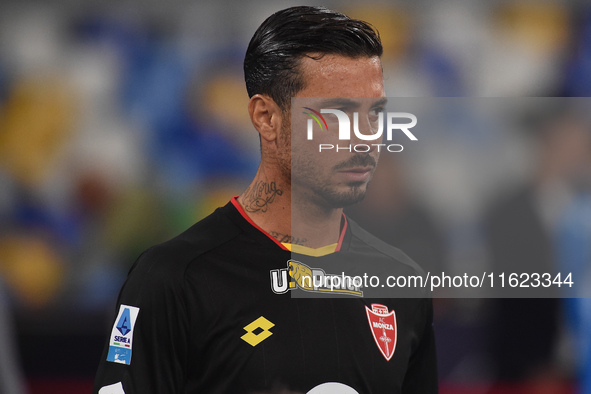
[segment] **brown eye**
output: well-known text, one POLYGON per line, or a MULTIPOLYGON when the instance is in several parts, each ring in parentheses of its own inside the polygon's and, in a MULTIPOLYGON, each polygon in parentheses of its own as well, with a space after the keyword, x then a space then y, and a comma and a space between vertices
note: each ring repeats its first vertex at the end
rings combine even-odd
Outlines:
POLYGON ((369 121, 373 123, 377 121, 379 116, 379 111, 376 109, 371 109, 369 113, 369 121))
POLYGON ((377 130, 379 126, 378 125, 382 111, 381 109, 377 108, 370 110, 368 114, 368 120, 372 129, 373 130, 377 130))

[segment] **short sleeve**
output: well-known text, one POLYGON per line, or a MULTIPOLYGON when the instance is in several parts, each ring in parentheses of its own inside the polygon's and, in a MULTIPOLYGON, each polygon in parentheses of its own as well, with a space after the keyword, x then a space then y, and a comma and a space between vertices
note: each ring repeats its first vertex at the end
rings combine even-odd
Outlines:
POLYGON ((184 273, 155 248, 144 253, 136 262, 132 268, 118 298, 116 312, 102 356, 95 381, 94 393, 137 394, 155 394, 180 393, 185 380, 187 360, 189 323, 184 290, 184 273))
POLYGON ((410 358, 408 368, 404 380, 402 392, 406 394, 434 394, 438 393, 438 380, 435 341, 433 325, 433 313, 432 298, 423 299, 425 322, 423 333, 417 347, 415 349, 410 358))

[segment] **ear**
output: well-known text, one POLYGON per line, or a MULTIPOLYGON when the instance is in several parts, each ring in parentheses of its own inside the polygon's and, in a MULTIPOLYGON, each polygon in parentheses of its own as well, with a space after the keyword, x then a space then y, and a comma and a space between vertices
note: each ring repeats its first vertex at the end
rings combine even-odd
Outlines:
POLYGON ((273 99, 266 95, 256 94, 250 99, 248 107, 250 117, 252 123, 259 133, 262 139, 268 141, 275 141, 281 131, 282 123, 282 112, 273 99))

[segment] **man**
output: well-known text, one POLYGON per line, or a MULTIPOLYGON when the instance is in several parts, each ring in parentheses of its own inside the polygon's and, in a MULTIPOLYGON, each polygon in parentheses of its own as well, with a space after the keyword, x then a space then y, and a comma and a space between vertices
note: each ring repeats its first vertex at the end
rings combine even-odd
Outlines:
MULTIPOLYGON (((118 299, 118 311, 97 375, 95 391, 101 393, 433 393, 437 391, 431 300, 424 298, 369 299, 370 289, 355 284, 311 283, 312 277, 331 278, 333 264, 359 275, 365 268, 393 267, 391 272, 414 274, 421 270, 399 250, 385 245, 345 218, 341 208, 362 199, 378 159, 378 151, 320 154, 302 137, 308 114, 323 107, 361 114, 358 129, 370 134, 385 103, 381 62, 382 46, 376 32, 365 23, 320 7, 293 7, 274 14, 261 25, 250 42, 244 64, 251 119, 261 138, 261 164, 253 181, 244 193, 173 240, 147 250, 134 265, 118 299), (303 101, 308 109, 291 111, 291 96, 303 101), (319 298, 296 298, 303 293, 319 298)), ((335 139, 334 133, 318 133, 318 141, 335 139)))

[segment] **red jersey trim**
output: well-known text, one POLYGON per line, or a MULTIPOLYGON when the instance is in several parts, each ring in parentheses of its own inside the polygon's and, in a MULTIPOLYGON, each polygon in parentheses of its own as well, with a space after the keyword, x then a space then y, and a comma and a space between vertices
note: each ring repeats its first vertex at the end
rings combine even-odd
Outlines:
POLYGON ((288 250, 286 247, 264 230, 255 223, 246 213, 241 206, 237 200, 238 196, 234 196, 231 200, 231 202, 243 217, 246 220, 253 226, 260 231, 269 238, 275 243, 282 249, 284 250, 288 250))
POLYGON ((348 225, 347 220, 347 219, 344 213, 343 212, 342 216, 344 220, 343 229, 342 227, 341 232, 339 238, 338 243, 336 247, 335 252, 337 252, 341 250, 342 245, 347 228, 348 225))
MULTIPOLYGON (((238 211, 243 217, 246 220, 254 227, 260 231, 278 245, 281 249, 285 250, 289 250, 283 244, 273 237, 267 232, 257 225, 247 214, 237 200, 238 195, 231 198, 231 202, 238 211)), ((343 227, 341 230, 338 242, 334 252, 340 251, 348 225, 346 217, 343 212, 342 216, 344 221, 343 227)))

